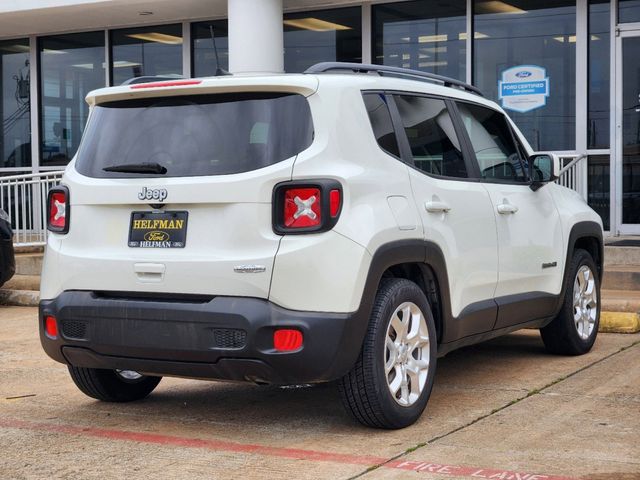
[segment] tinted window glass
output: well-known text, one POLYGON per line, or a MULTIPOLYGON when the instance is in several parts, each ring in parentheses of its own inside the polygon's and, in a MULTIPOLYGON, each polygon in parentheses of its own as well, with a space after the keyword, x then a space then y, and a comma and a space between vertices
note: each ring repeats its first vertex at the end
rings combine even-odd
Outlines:
POLYGON ((395 97, 409 143, 415 164, 417 168, 429 174, 451 177, 467 177, 467 171, 460 145, 449 113, 443 100, 407 95, 399 95, 395 97))
POLYGON ((474 45, 473 49, 474 65, 473 82, 490 98, 499 102, 523 133, 535 150, 573 150, 575 146, 575 112, 576 46, 576 0, 510 0, 506 1, 474 0, 473 5, 474 45), (548 96, 539 97, 538 101, 532 102, 515 95, 502 95, 501 82, 511 83, 514 77, 525 82, 527 77, 518 77, 517 74, 530 75, 532 79, 548 78, 548 96))
POLYGON ((31 167, 31 141, 30 134, 31 130, 30 117, 29 39, 0 42, 0 115, 2 122, 0 129, 0 167, 31 167))
POLYGON ((284 63, 286 72, 302 72, 315 63, 326 61, 355 62, 362 62, 361 7, 353 7, 315 11, 308 11, 297 13, 288 13, 284 15, 284 63))
POLYGON ((633 22, 640 22, 640 0, 619 0, 618 15, 620 23, 633 22))
POLYGON ((590 0, 589 7, 588 86, 588 148, 609 148, 609 135, 610 121, 609 117, 610 105, 610 6, 608 0, 590 0))
POLYGON ((416 69, 464 80, 466 79, 466 0, 435 1, 431 0, 415 0, 415 1, 388 3, 372 5, 373 33, 373 55, 375 63, 406 68, 416 69))
POLYGON ((225 70, 229 70, 228 39, 227 20, 218 20, 198 23, 192 23, 191 28, 193 77, 203 77, 215 75, 217 66, 225 70), (218 52, 219 66, 216 62, 216 55, 213 40, 211 33, 211 28, 215 37, 215 42, 218 52))
POLYGON ((512 133, 504 114, 488 108, 471 104, 460 103, 459 108, 462 119, 468 134, 479 165, 482 178, 518 181, 526 181, 526 176, 517 146, 514 141, 512 133))
POLYGON ((250 93, 188 96, 120 101, 103 104, 94 108, 78 157, 77 168, 80 173, 94 177, 130 177, 155 176, 150 174, 104 172, 103 168, 116 165, 148 163, 156 163, 166 168, 165 177, 230 174, 258 169, 292 157, 309 146, 313 136, 312 120, 307 100, 301 95, 287 94, 250 93))
POLYGON ((387 152, 398 157, 400 157, 396 135, 393 127, 389 110, 383 94, 373 93, 363 95, 365 104, 375 137, 380 147, 387 152))
POLYGON ((182 28, 180 24, 131 29, 111 30, 112 66, 112 85, 120 85, 125 81, 135 77, 161 75, 182 75, 183 71, 182 62, 182 28))
POLYGON ((101 31, 46 37, 38 39, 38 46, 40 61, 40 99, 41 103, 40 114, 41 129, 40 144, 41 166, 59 166, 66 165, 77 151, 89 112, 85 97, 91 90, 105 86, 105 33, 101 31))
POLYGON ((588 174, 587 178, 588 188, 588 205, 601 216, 603 223, 603 228, 605 231, 610 230, 610 159, 609 155, 588 156, 588 174))

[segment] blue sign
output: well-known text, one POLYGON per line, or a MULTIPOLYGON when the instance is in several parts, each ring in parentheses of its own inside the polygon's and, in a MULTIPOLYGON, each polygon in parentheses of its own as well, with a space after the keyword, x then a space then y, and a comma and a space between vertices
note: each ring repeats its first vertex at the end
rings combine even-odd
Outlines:
POLYGON ((546 75, 546 70, 542 67, 531 65, 522 65, 507 69, 502 72, 502 79, 498 82, 499 98, 501 100, 503 108, 523 113, 542 107, 546 105, 546 99, 549 95, 550 90, 549 79, 546 75))

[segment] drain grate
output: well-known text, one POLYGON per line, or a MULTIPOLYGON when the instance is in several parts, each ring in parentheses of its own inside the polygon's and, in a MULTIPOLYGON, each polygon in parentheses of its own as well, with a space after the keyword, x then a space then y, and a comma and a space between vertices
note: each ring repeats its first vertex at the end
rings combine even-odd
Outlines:
POLYGON ((227 349, 239 349, 244 347, 246 342, 246 331, 239 329, 213 329, 214 345, 216 348, 227 349))

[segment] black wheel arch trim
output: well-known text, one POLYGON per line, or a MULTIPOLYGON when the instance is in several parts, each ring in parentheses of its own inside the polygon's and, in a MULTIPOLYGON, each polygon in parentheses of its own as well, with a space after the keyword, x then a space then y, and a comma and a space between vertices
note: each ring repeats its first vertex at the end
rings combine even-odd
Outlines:
MULTIPOLYGON (((389 268, 400 265, 414 263, 430 269, 437 282, 437 287, 440 294, 443 321, 441 326, 446 330, 447 319, 451 318, 451 311, 448 275, 444 254, 438 245, 432 242, 416 239, 410 239, 391 242, 381 246, 374 252, 363 291, 361 303, 354 319, 359 324, 358 335, 361 344, 365 334, 377 290, 384 274, 389 268)), ((444 333, 440 332, 440 336, 444 333)))
POLYGON ((562 288, 554 314, 554 316, 559 313, 568 287, 570 282, 568 275, 567 269, 570 264, 573 253, 579 240, 584 239, 592 239, 596 241, 598 251, 597 258, 593 259, 596 264, 598 271, 598 278, 601 285, 604 272, 604 249, 603 232, 601 226, 597 223, 593 221, 581 221, 572 226, 567 243, 567 249, 564 267, 562 288))
POLYGON ((569 234, 561 293, 557 296, 543 292, 532 292, 500 298, 489 299, 466 306, 459 316, 454 318, 452 314, 448 272, 445 257, 441 249, 436 243, 426 240, 414 239, 400 240, 384 244, 377 249, 373 255, 363 291, 361 303, 353 319, 358 324, 353 330, 354 336, 353 340, 362 345, 377 290, 384 273, 392 267, 404 264, 413 263, 429 268, 437 283, 440 305, 437 306, 441 322, 438 326, 438 340, 444 353, 460 346, 469 344, 532 325, 538 327, 548 324, 560 311, 569 282, 566 271, 578 241, 586 238, 596 240, 598 252, 596 262, 599 277, 602 282, 604 249, 602 228, 595 221, 582 221, 573 225, 569 234), (477 319, 483 316, 494 319, 493 328, 488 328, 486 332, 469 331, 469 326, 478 325, 477 319), (521 315, 511 324, 503 323, 499 314, 500 309, 505 310, 505 314, 520 311, 521 315))

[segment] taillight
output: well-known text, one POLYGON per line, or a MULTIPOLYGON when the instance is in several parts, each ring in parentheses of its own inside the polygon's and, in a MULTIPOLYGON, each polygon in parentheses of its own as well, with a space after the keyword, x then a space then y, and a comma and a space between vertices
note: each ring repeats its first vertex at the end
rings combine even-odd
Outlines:
POLYGON ((63 186, 58 186, 50 189, 48 196, 48 219, 47 226, 48 230, 57 233, 67 233, 69 230, 70 205, 69 198, 69 191, 67 187, 63 186))
POLYGON ((273 227, 275 232, 280 234, 313 233, 330 230, 336 224, 342 208, 342 186, 334 180, 314 180, 309 182, 303 181, 295 181, 280 183, 274 188, 273 209, 273 227))
POLYGON ((321 199, 321 193, 319 188, 293 188, 284 190, 284 214, 283 223, 286 228, 295 228, 314 227, 322 224, 321 199))

